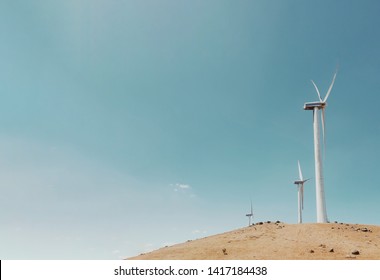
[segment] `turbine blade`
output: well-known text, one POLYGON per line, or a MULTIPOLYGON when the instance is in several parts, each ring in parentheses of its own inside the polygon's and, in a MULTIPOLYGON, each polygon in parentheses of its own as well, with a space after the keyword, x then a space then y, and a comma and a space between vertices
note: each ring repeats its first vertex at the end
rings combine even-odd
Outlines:
POLYGON ((299 176, 300 181, 304 181, 303 180, 302 172, 299 160, 298 162, 299 176))
POLYGON ((304 188, 302 183, 301 188, 301 205, 303 211, 304 208, 304 188))
POLYGON ((318 88, 312 79, 311 81, 313 84, 316 90, 320 101, 322 102, 321 96, 318 88))
POLYGON ((326 95, 323 101, 324 102, 326 102, 331 92, 332 88, 334 84, 337 73, 336 71, 333 77, 332 83, 331 83, 326 95))
POLYGON ((252 199, 251 201, 251 213, 249 214, 253 215, 252 203, 252 199))
POLYGON ((322 111, 321 117, 322 127, 323 143, 323 151, 325 155, 325 148, 326 144, 325 135, 325 109, 323 106, 322 111))

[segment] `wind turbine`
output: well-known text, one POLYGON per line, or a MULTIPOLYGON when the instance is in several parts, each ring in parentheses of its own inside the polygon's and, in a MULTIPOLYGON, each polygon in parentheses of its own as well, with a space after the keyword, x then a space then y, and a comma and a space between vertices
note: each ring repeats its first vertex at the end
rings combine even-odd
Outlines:
POLYGON ((252 201, 251 202, 251 206, 250 211, 251 209, 250 213, 249 213, 245 215, 249 218, 249 222, 248 226, 251 226, 251 220, 253 216, 252 201))
POLYGON ((298 193, 298 223, 302 223, 302 215, 304 196, 304 183, 310 179, 308 179, 304 180, 302 174, 300 163, 298 160, 299 179, 299 180, 294 181, 294 185, 295 183, 297 185, 298 193))
POLYGON ((326 209, 325 195, 324 190, 324 182, 322 165, 320 147, 320 143, 318 115, 319 110, 322 110, 321 115, 322 125, 323 141, 325 145, 325 108, 327 104, 326 102, 330 94, 336 78, 337 72, 334 73, 333 79, 327 92, 323 100, 322 99, 318 88, 312 79, 311 80, 319 97, 319 101, 313 102, 309 102, 304 104, 304 110, 313 110, 313 118, 314 140, 315 167, 316 193, 317 223, 327 223, 328 221, 326 209))

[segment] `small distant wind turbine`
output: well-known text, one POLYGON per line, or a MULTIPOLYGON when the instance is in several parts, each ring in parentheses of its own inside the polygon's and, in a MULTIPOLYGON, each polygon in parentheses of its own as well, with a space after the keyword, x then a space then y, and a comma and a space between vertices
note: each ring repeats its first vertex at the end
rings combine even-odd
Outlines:
POLYGON ((312 79, 311 80, 319 97, 319 101, 313 102, 309 102, 304 104, 304 110, 313 110, 313 118, 314 140, 315 166, 316 193, 317 223, 324 223, 328 222, 326 207, 324 188, 324 182, 322 166, 320 147, 320 137, 318 117, 318 111, 322 110, 321 118, 322 122, 323 141, 325 145, 325 108, 327 104, 326 102, 330 94, 336 78, 337 72, 335 72, 334 76, 326 95, 322 101, 322 99, 318 88, 312 79))
POLYGON ((299 180, 294 181, 294 185, 295 183, 297 185, 298 193, 298 223, 302 223, 302 212, 304 203, 304 183, 310 179, 308 179, 304 180, 302 174, 300 163, 298 160, 299 179, 299 180))
POLYGON ((248 226, 251 226, 252 223, 251 223, 253 215, 252 202, 252 200, 250 206, 251 206, 250 211, 251 212, 245 215, 249 218, 249 222, 248 226))

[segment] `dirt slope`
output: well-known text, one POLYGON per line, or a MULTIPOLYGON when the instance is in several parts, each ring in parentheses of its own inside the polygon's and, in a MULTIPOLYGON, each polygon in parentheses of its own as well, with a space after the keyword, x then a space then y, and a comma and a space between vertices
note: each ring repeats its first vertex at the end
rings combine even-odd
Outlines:
POLYGON ((164 248, 128 259, 144 259, 148 260, 159 259, 173 260, 180 259, 190 260, 199 259, 255 259, 272 260, 281 259, 285 260, 308 259, 326 260, 339 259, 373 259, 380 260, 380 226, 338 223, 320 224, 290 224, 267 222, 240 229, 164 248))

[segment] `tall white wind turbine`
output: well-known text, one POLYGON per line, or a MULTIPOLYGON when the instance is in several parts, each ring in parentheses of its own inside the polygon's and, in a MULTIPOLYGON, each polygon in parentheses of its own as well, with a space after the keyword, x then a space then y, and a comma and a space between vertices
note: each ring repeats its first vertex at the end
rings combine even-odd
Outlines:
POLYGON ((330 94, 336 78, 337 72, 333 75, 333 79, 327 92, 323 100, 322 99, 319 90, 313 80, 312 82, 319 97, 319 101, 313 102, 309 102, 304 104, 304 110, 312 110, 313 112, 314 143, 315 165, 316 194, 317 221, 319 223, 327 223, 328 221, 326 209, 325 195, 324 190, 324 182, 322 165, 320 147, 320 143, 318 115, 319 110, 322 110, 321 115, 322 125, 323 141, 325 144, 325 108, 327 104, 326 102, 330 94))
POLYGON ((310 179, 308 179, 304 180, 303 177, 301 169, 300 162, 298 161, 299 180, 294 181, 294 185, 295 183, 297 185, 298 195, 298 223, 302 223, 302 213, 304 202, 304 183, 310 179))
POLYGON ((251 226, 252 223, 251 223, 253 215, 252 202, 251 200, 250 207, 251 205, 250 211, 251 212, 245 215, 249 218, 249 222, 248 226, 251 226))

